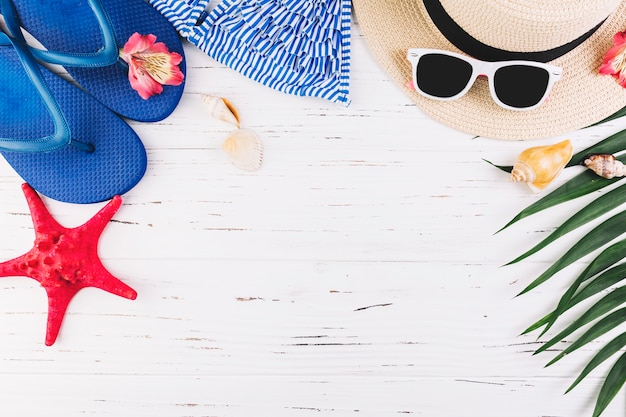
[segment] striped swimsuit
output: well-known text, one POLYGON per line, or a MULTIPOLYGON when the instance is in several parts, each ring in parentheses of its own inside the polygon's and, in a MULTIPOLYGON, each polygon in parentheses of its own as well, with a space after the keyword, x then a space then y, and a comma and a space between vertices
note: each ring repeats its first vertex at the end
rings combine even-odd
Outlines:
POLYGON ((208 10, 210 0, 147 0, 170 21, 182 36, 214 59, 254 80, 277 90, 293 95, 320 97, 336 103, 349 104, 350 40, 350 0, 221 0, 212 10, 208 10))

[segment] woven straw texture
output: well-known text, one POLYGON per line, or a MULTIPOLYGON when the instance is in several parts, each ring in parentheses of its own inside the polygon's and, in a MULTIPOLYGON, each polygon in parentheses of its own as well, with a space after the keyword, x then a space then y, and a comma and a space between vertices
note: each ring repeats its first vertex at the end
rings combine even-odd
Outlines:
MULTIPOLYGON (((612 46, 612 38, 615 33, 626 29, 626 1, 620 2, 596 32, 578 47, 550 63, 563 68, 563 76, 555 85, 547 101, 538 108, 530 111, 512 111, 501 108, 491 99, 486 80, 479 78, 468 94, 454 102, 444 102, 428 99, 407 88, 406 84, 411 78, 411 66, 406 57, 407 49, 416 47, 443 49, 462 53, 441 34, 430 19, 421 0, 398 0, 391 2, 382 2, 374 0, 352 0, 357 20, 365 35, 372 52, 390 76, 424 112, 434 119, 456 129, 479 136, 511 140, 522 140, 556 136, 585 127, 609 116, 626 105, 626 90, 619 86, 612 77, 597 74, 605 52, 612 46)), ((500 11, 505 10, 507 5, 514 9, 533 7, 537 1, 510 1, 471 2, 470 14, 481 15, 489 4, 497 3, 500 11)), ((554 22, 544 15, 548 27, 564 16, 553 16, 554 22)), ((474 37, 480 38, 480 33, 472 33, 474 37)), ((584 33, 583 28, 577 35, 584 33)))

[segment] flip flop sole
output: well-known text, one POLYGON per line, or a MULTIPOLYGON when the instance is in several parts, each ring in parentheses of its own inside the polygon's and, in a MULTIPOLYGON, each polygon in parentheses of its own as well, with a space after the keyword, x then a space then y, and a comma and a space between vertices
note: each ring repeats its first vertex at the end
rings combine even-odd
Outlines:
MULTIPOLYGON (((20 0, 15 2, 21 25, 47 49, 60 52, 75 53, 94 53, 103 45, 101 30, 90 8, 84 0, 43 1, 37 0, 20 0)), ((163 92, 146 100, 142 99, 130 86, 127 69, 123 63, 97 68, 66 68, 71 76, 86 90, 106 106, 115 112, 130 119, 147 122, 159 121, 168 116, 176 107, 182 95, 184 83, 178 86, 164 86, 163 92)), ((133 33, 154 34, 159 42, 165 43, 171 52, 176 52, 184 56, 182 43, 174 27, 150 5, 143 0, 101 0, 104 9, 110 18, 118 45, 121 49, 133 33)), ((180 64, 181 72, 185 73, 185 60, 180 64)))
MULTIPOLYGON (((24 180, 40 193, 56 200, 71 203, 91 203, 104 201, 128 191, 143 177, 147 165, 146 151, 140 139, 128 124, 89 95, 52 73, 42 68, 43 77, 66 119, 74 140, 92 144, 95 150, 89 153, 70 145, 48 152, 25 153, 4 151, 0 152, 6 160, 24 180)), ((0 137, 22 140, 32 140, 52 134, 55 130, 49 112, 24 70, 13 47, 0 47, 0 137)))

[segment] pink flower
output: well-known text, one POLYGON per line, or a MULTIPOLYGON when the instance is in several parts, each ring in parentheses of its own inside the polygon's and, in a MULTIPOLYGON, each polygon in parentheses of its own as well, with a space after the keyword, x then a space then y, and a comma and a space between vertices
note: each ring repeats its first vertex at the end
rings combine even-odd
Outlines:
POLYGON ((626 88, 626 32, 617 32, 613 38, 613 47, 608 50, 603 59, 603 62, 599 70, 600 75, 601 74, 611 75, 616 78, 622 87, 626 88))
POLYGON ((177 86, 183 82, 184 76, 178 67, 182 60, 181 55, 175 52, 170 52, 165 44, 161 42, 156 42, 156 36, 151 34, 145 36, 135 32, 120 51, 120 56, 129 66, 129 80, 132 88, 136 90, 143 99, 147 99, 154 95, 159 94, 163 91, 163 85, 177 86))

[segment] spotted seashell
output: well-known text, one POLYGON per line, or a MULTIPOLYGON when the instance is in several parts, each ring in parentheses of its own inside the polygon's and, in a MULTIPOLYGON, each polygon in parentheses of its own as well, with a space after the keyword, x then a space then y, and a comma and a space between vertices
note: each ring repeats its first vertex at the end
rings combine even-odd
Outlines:
POLYGON ((519 155, 513 167, 510 177, 512 181, 527 183, 532 190, 539 191, 545 188, 556 178, 571 159, 573 154, 573 149, 570 140, 566 140, 552 145, 532 147, 525 150, 519 155))
POLYGON ((598 175, 604 178, 609 179, 616 177, 622 177, 626 175, 626 166, 620 161, 615 158, 614 155, 608 154, 595 154, 587 157, 583 162, 585 166, 593 171, 598 175))
POLYGON ((238 128, 240 127, 240 120, 239 113, 235 106, 228 100, 224 98, 206 94, 202 94, 201 97, 202 102, 206 104, 210 115, 214 118, 228 123, 238 128))
POLYGON ((226 153, 230 156, 231 162, 237 167, 243 170, 250 171, 256 171, 261 167, 263 159, 263 146, 261 141, 256 133, 249 129, 237 129, 230 134, 223 143, 222 147, 226 153))

